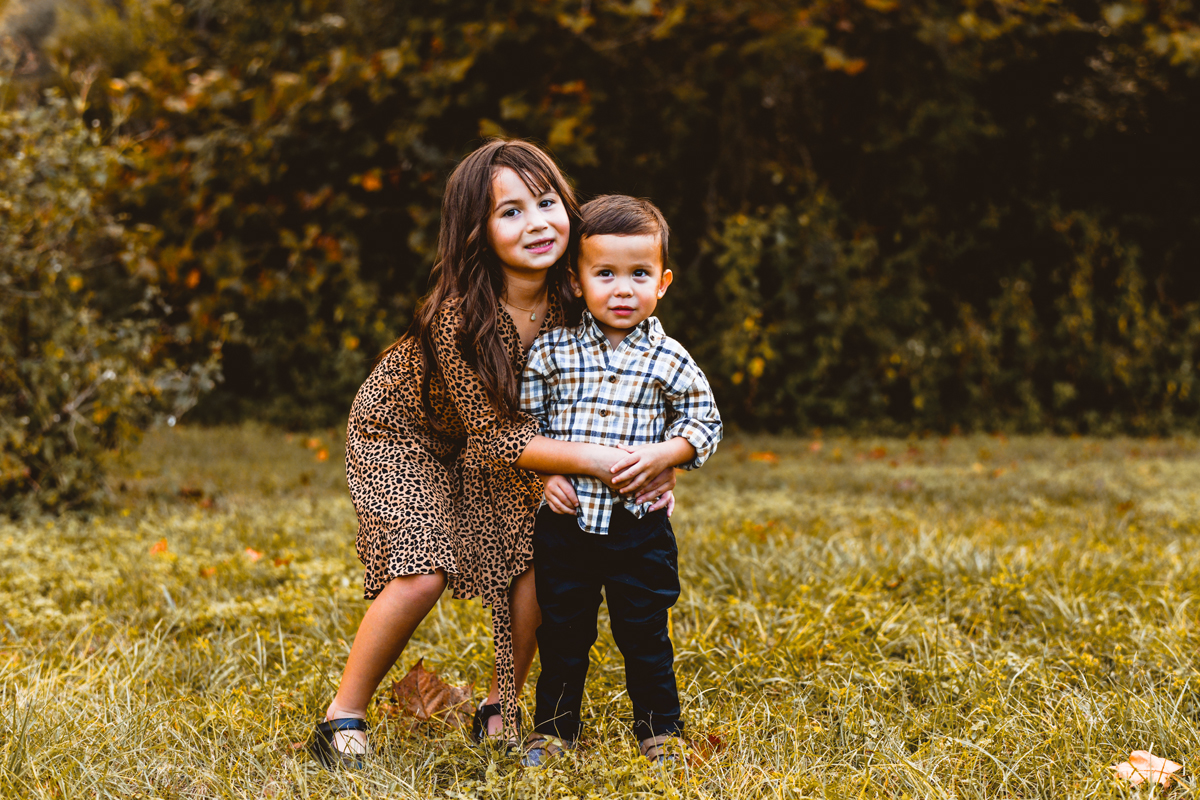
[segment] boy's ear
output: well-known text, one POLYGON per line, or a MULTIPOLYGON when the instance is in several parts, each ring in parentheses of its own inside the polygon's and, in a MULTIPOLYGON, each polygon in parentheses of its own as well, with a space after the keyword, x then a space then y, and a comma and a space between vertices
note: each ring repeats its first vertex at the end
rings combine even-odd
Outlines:
POLYGON ((583 293, 581 286, 576 273, 574 269, 568 269, 567 274, 569 285, 573 293, 577 297, 581 297, 583 293))
POLYGON ((669 269, 665 269, 660 279, 657 292, 657 296, 660 300, 664 295, 671 284, 673 279, 673 272, 669 269))

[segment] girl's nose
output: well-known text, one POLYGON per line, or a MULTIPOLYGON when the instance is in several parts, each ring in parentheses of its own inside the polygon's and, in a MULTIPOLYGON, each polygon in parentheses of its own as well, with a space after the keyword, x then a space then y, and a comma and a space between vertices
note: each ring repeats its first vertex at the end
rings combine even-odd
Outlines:
POLYGON ((528 231, 534 231, 541 230, 547 227, 547 223, 544 215, 538 210, 534 210, 526 215, 527 227, 528 231))

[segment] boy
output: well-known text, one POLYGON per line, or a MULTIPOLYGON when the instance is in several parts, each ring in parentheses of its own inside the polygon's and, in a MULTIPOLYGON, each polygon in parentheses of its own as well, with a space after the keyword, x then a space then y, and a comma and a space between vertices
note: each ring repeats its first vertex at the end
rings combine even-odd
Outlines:
MULTIPOLYGON (((654 476, 669 466, 698 467, 714 452, 723 430, 707 379, 682 346, 665 335, 653 311, 673 279, 667 266, 669 229, 659 210, 650 202, 625 196, 602 196, 582 206, 578 260, 570 285, 588 307, 579 326, 546 332, 533 344, 521 385, 522 409, 541 421, 544 436, 626 447, 632 453, 612 468, 615 474, 654 476)), ((543 621, 537 632, 542 668, 537 685, 534 732, 527 741, 524 764, 534 766, 575 743, 580 731, 580 711, 591 645, 595 642, 597 613, 603 588, 608 604, 614 638, 624 657, 628 693, 633 706, 635 732, 643 755, 654 761, 667 756, 662 745, 682 731, 671 644, 668 634, 668 610, 679 596, 676 543, 666 510, 647 513, 649 504, 635 505, 595 478, 572 475, 570 487, 556 475, 547 480, 546 501, 537 516, 534 531, 535 583, 543 621)))

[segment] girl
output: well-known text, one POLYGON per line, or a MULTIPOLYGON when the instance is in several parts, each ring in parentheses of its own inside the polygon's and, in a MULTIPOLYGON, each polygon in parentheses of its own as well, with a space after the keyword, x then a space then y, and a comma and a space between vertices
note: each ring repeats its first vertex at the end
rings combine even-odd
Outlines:
POLYGON ((566 277, 566 254, 579 209, 570 186, 552 159, 535 145, 520 141, 492 140, 468 156, 452 172, 445 191, 433 285, 406 335, 384 352, 354 399, 347 428, 347 479, 359 522, 356 550, 365 567, 365 598, 373 600, 356 634, 337 693, 310 743, 310 751, 322 765, 361 766, 366 749, 366 709, 375 689, 402 652, 412 634, 449 584, 457 598, 479 597, 493 609, 495 665, 488 697, 475 716, 472 738, 517 733, 516 701, 535 654, 539 614, 533 580, 531 528, 541 493, 541 483, 531 472, 592 475, 664 508, 670 501, 675 471, 667 470, 651 480, 615 483, 613 469, 627 453, 617 448, 542 438, 535 421, 518 413, 518 383, 530 345, 541 330, 561 325, 575 308, 566 277))

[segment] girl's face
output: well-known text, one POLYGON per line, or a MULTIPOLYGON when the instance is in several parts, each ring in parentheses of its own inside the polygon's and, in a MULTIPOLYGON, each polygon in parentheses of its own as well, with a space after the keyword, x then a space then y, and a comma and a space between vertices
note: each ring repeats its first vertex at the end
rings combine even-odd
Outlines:
POLYGON ((507 274, 523 277, 544 277, 547 271, 563 256, 569 243, 570 225, 567 210, 557 192, 550 188, 535 196, 512 168, 503 167, 494 174, 492 186, 493 205, 487 224, 488 243, 504 265, 507 274))

